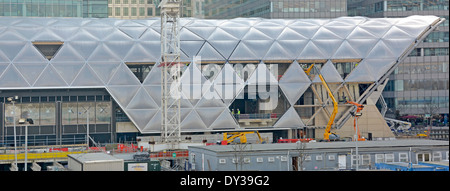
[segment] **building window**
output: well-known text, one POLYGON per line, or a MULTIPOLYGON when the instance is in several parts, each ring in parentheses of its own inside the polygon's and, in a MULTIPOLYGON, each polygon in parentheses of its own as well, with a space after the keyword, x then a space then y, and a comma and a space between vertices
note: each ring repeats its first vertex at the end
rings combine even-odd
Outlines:
POLYGON ((219 164, 226 164, 226 159, 219 159, 219 164))
POLYGON ((431 160, 435 161, 439 161, 438 162, 442 160, 442 156, 441 152, 433 152, 433 159, 431 160))
POLYGON ((136 7, 132 7, 131 10, 131 16, 137 16, 137 8, 136 7))
POLYGON ((335 160, 335 155, 329 155, 328 158, 328 160, 333 161, 335 160))
POLYGON ((153 9, 154 8, 151 7, 147 8, 147 16, 153 16, 153 9))
POLYGON ((375 154, 375 159, 376 163, 383 163, 384 161, 384 154, 375 154))
POLYGON ((311 161, 311 156, 310 155, 306 155, 305 157, 305 161, 311 161))
POLYGON ((116 7, 115 10, 115 16, 120 16, 120 7, 116 7))
POLYGON ((358 165, 361 165, 361 162, 359 161, 361 157, 361 155, 351 155, 351 162, 352 166, 356 166, 358 162, 358 165))
POLYGON ((368 154, 364 155, 362 155, 362 158, 361 165, 370 165, 371 164, 370 161, 371 163, 370 159, 370 155, 368 154))
POLYGON ((145 12, 145 7, 139 7, 139 16, 145 16, 146 15, 145 12))
POLYGON ((129 16, 129 8, 127 7, 123 7, 123 16, 129 16))
POLYGON ((261 157, 257 158, 257 162, 260 163, 264 162, 263 161, 263 159, 264 158, 261 157))
POLYGON ((417 153, 416 155, 418 163, 419 162, 424 162, 431 161, 430 153, 417 153))
POLYGON ((385 161, 386 163, 390 163, 394 162, 394 154, 385 154, 385 161))
POLYGON ((244 163, 248 164, 249 163, 251 162, 250 158, 246 157, 244 159, 244 163))
POLYGON ((408 159, 408 153, 399 153, 399 162, 409 162, 408 159))
POLYGON ((274 157, 268 157, 268 162, 274 162, 274 160, 275 162, 274 157))
POLYGON ((449 49, 447 48, 424 48, 424 56, 445 56, 449 55, 449 49))
POLYGON ((422 55, 421 52, 422 49, 420 48, 417 48, 413 49, 413 51, 407 56, 410 57, 417 57, 422 55))
POLYGON ((316 155, 316 161, 322 161, 323 160, 323 156, 321 155, 316 155))

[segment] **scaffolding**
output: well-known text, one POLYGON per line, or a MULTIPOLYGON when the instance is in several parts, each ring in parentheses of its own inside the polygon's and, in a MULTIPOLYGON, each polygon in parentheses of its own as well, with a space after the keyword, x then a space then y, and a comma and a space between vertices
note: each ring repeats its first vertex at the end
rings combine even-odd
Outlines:
POLYGON ((162 83, 161 87, 162 109, 162 127, 161 135, 163 143, 177 143, 181 141, 180 126, 181 117, 180 113, 180 101, 181 97, 180 84, 181 73, 180 62, 180 28, 179 24, 180 16, 180 10, 181 0, 165 0, 160 3, 159 7, 161 11, 161 62, 160 66, 162 69, 161 81, 162 83))

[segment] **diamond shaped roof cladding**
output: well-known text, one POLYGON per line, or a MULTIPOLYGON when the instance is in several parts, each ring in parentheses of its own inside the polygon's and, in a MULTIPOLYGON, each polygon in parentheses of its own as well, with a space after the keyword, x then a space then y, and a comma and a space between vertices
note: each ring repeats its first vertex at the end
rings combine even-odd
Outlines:
POLYGON ((300 98, 309 86, 310 86, 311 82, 308 77, 300 66, 296 60, 294 63, 292 63, 285 73, 281 78, 279 82, 279 85, 282 91, 283 91, 289 102, 292 106, 300 98))
MULTIPOLYGON (((322 68, 320 72, 327 83, 338 83, 343 82, 343 80, 338 72, 331 61, 328 61, 322 68)), ((312 82, 315 83, 322 83, 318 75, 317 75, 312 82)))
POLYGON ((283 127, 287 127, 292 128, 299 127, 303 127, 305 126, 303 122, 300 117, 292 105, 281 118, 275 123, 274 127, 278 127, 276 128, 283 127))
MULTIPOLYGON (((126 112, 142 133, 160 131, 160 68, 154 66, 142 85, 124 64, 128 62, 154 62, 157 66, 160 59, 160 19, 130 20, 80 18, 17 18, 1 17, 0 22, 0 89, 35 88, 92 88, 105 87, 111 95, 126 112), (65 43, 51 61, 46 60, 29 42, 55 40, 65 43), (138 101, 146 97, 155 102, 139 105, 138 101), (25 76, 29 70, 35 71, 33 75, 25 76), (136 119, 143 116, 149 119, 143 120, 136 119), (125 109, 130 103, 130 109, 130 113, 125 109), (145 112, 140 116, 139 111, 145 112)), ((344 81, 349 82, 373 82, 378 80, 416 40, 417 36, 435 27, 438 16, 411 16, 406 18, 382 18, 344 17, 332 19, 283 19, 239 18, 228 20, 207 20, 188 18, 181 18, 182 61, 192 61, 193 56, 200 55, 207 60, 224 62, 274 60, 343 59, 362 59, 362 61, 344 81)), ((184 125, 191 131, 195 131, 197 120, 201 130, 212 129, 240 128, 225 106, 199 99, 192 105, 190 100, 182 100, 184 125), (210 119, 207 107, 202 106, 214 106, 219 109, 210 119), (196 111, 189 112, 196 104, 200 104, 196 111)), ((291 66, 279 83, 280 89, 290 103, 302 93, 302 87, 310 82, 300 82, 291 66)), ((233 90, 231 97, 235 97, 244 88, 246 83, 224 84, 220 91, 213 85, 216 79, 205 80, 214 91, 207 95, 221 95, 233 90)), ((322 69, 325 79, 338 82, 342 81, 331 63, 322 69)), ((247 78, 251 82, 258 82, 255 72, 250 72, 247 78)), ((266 74, 270 74, 266 66, 257 68, 266 74)), ((273 75, 268 81, 278 85, 277 79, 273 75)), ((221 98, 226 106, 234 99, 225 99, 221 98)), ((289 113, 282 117, 295 122, 296 118, 288 119, 289 113)), ((279 127, 283 121, 279 120, 279 127)))

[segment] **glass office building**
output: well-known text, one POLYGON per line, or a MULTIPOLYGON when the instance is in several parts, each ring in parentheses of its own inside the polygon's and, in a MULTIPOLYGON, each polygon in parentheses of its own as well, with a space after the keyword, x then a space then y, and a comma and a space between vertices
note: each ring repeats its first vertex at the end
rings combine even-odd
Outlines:
POLYGON ((107 0, 0 0, 0 16, 8 16, 31 17, 73 17, 96 18, 106 18, 108 15, 107 0))
MULTIPOLYGON (((109 18, 128 19, 141 19, 153 17, 160 17, 160 10, 158 7, 161 1, 162 0, 108 0, 108 8, 109 18)), ((190 17, 203 18, 202 7, 202 2, 205 0, 183 0, 181 6, 182 7, 181 12, 181 17, 190 17)))
POLYGON ((445 115, 449 115, 449 11, 449 0, 415 0, 411 1, 397 0, 350 0, 349 5, 348 12, 350 16, 359 16, 391 18, 404 17, 412 15, 436 15, 447 20, 440 25, 439 29, 431 33, 408 57, 395 71, 390 77, 390 81, 386 87, 383 94, 387 104, 390 109, 386 112, 389 117, 398 117, 398 115, 421 115, 430 114, 434 115, 441 114, 441 123, 445 115))
POLYGON ((347 16, 347 0, 250 0, 246 1, 236 0, 205 0, 203 4, 203 12, 206 18, 212 18, 217 19, 224 18, 247 17, 258 17, 275 19, 278 18, 335 18, 343 16, 347 16))

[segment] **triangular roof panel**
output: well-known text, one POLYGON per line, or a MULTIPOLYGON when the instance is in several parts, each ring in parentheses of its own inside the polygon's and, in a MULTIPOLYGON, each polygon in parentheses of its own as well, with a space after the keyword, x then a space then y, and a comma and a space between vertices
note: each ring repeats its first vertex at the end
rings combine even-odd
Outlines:
POLYGON ((159 111, 156 109, 127 109, 125 112, 129 115, 131 119, 135 124, 137 127, 137 128, 141 130, 145 128, 146 126, 150 121, 156 114, 159 111))
POLYGON ((225 59, 218 51, 207 42, 206 42, 200 50, 197 55, 197 56, 201 56, 201 59, 204 60, 213 60, 211 61, 223 60, 225 59))
POLYGON ((84 62, 53 62, 51 63, 56 70, 65 81, 68 84, 72 84, 72 83, 75 78, 79 73, 81 69, 85 64, 84 62))
POLYGON ((65 87, 69 84, 66 84, 62 77, 59 74, 55 68, 51 65, 47 65, 46 69, 44 69, 44 70, 34 84, 34 87, 65 87))
POLYGON ((294 128, 303 127, 305 126, 298 114, 294 108, 295 107, 290 107, 284 115, 275 123, 274 127, 283 127, 294 128))
POLYGON ((30 86, 20 73, 13 65, 9 65, 0 77, 0 87, 28 87, 30 86))
POLYGON ((81 69, 79 73, 75 79, 72 83, 71 86, 74 87, 79 86, 77 87, 90 86, 104 86, 104 84, 101 80, 91 68, 89 65, 85 64, 83 68, 81 69))
POLYGON ((46 67, 49 64, 45 62, 41 62, 39 63, 14 63, 14 64, 19 71, 24 77, 28 82, 31 85, 33 85, 41 73, 46 67))
POLYGON ((127 107, 127 109, 159 109, 159 107, 152 98, 143 87, 141 87, 130 102, 127 107))

